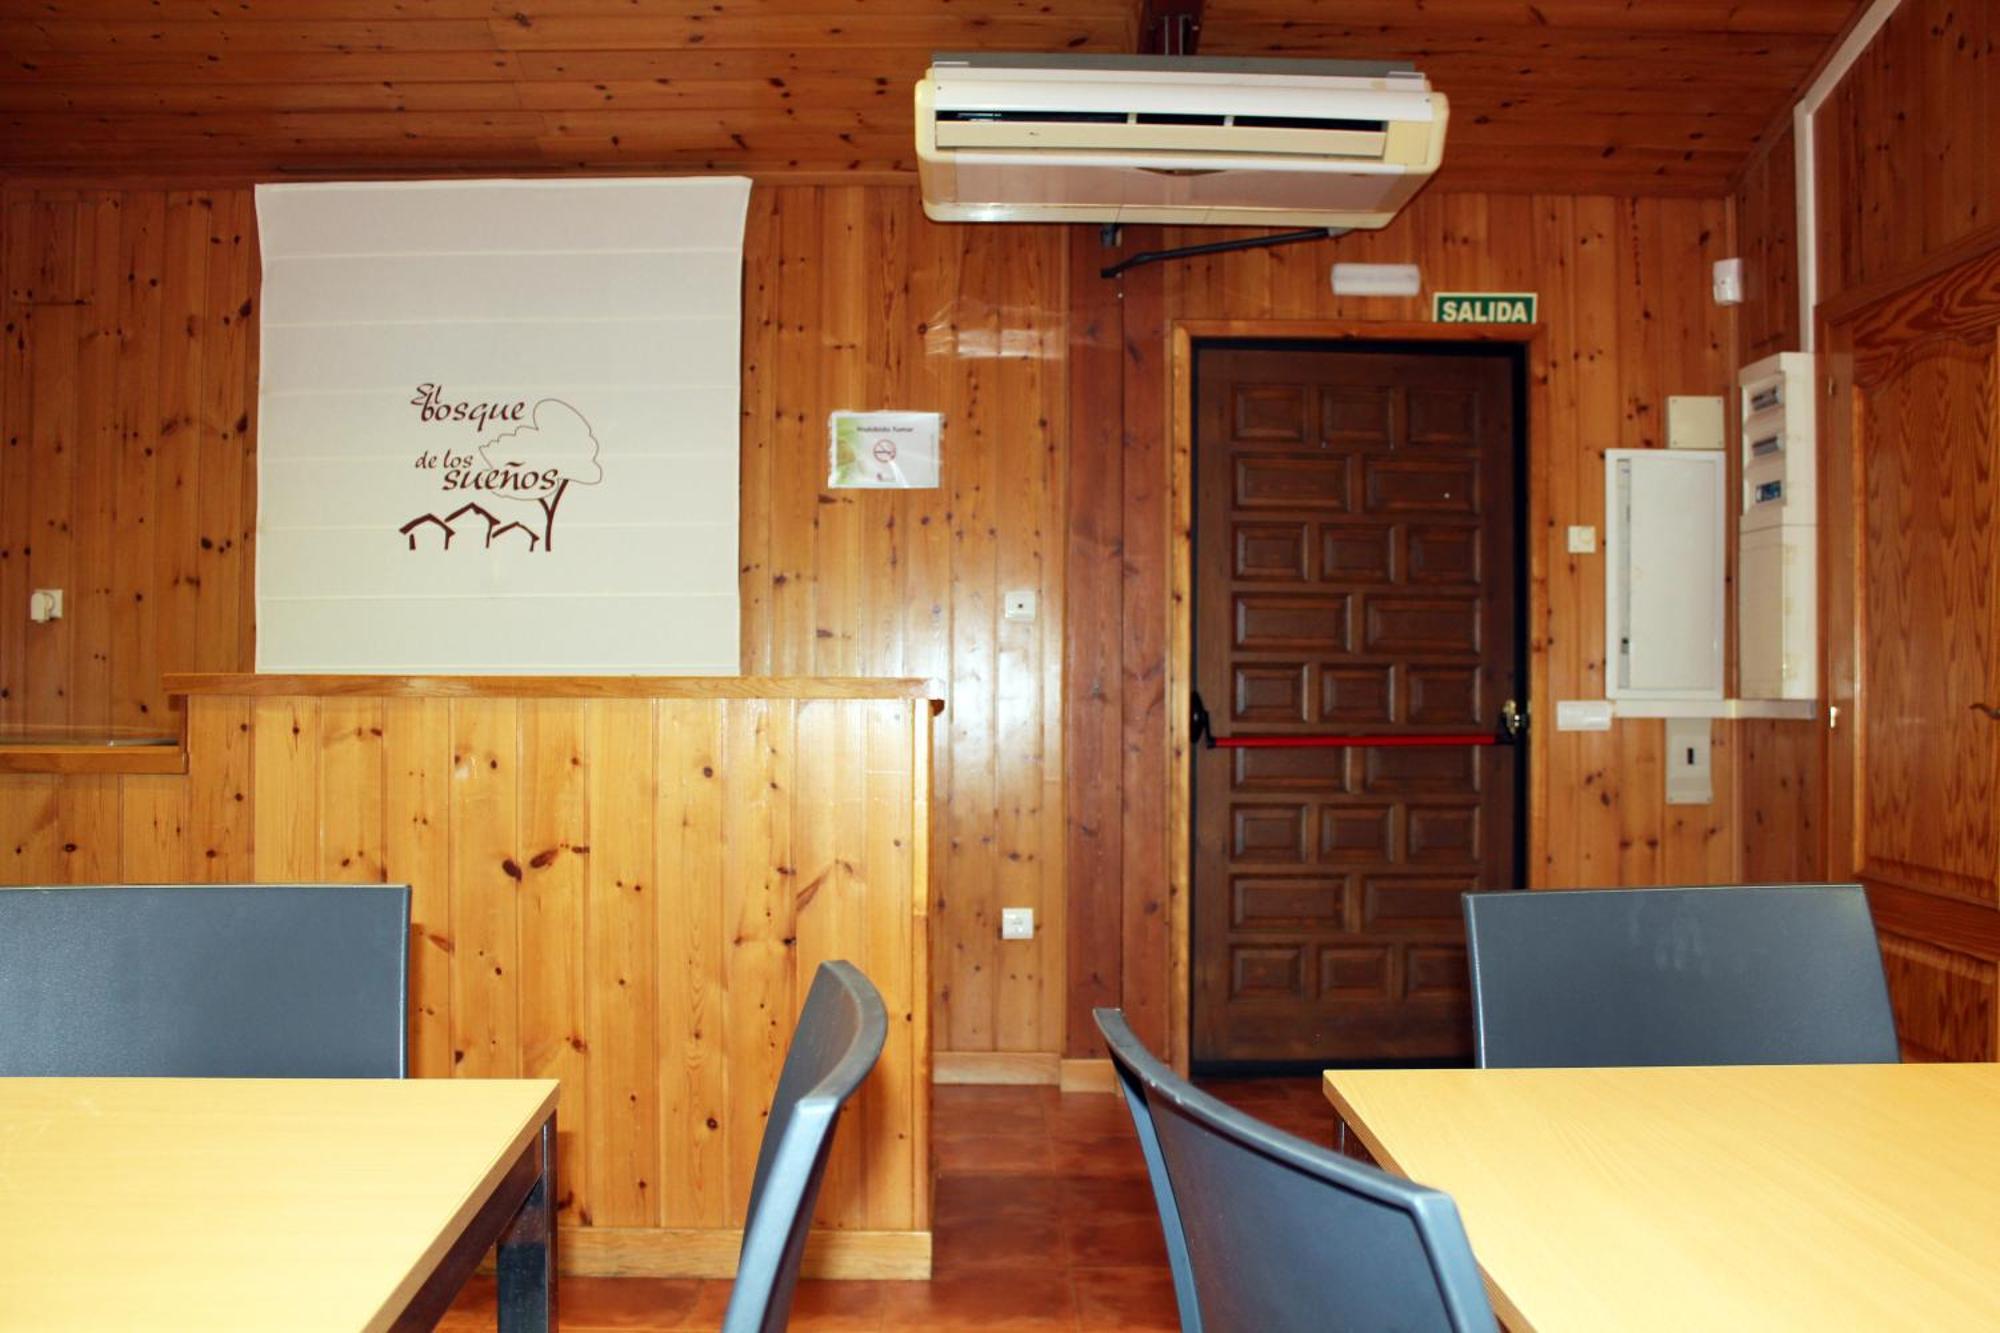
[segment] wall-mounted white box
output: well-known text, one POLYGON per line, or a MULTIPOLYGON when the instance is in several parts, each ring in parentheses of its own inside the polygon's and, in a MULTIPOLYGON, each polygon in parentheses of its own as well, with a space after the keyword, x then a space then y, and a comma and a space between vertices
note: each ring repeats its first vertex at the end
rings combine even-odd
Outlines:
POLYGON ((1726 452, 1688 450, 1608 450, 1606 454, 1606 696, 1613 699, 1722 699, 1724 690, 1726 452))
POLYGON ((1818 650, 1816 578, 1816 527, 1785 526, 1744 531, 1739 538, 1738 601, 1738 694, 1745 699, 1816 699, 1818 650))
POLYGON ((1813 357, 1804 353, 1781 353, 1744 367, 1738 378, 1742 490, 1739 509, 1738 628, 1738 693, 1745 699, 1796 700, 1816 698, 1818 681, 1817 566, 1817 449, 1813 357))
POLYGON ((1741 531, 1781 526, 1817 524, 1816 441, 1812 357, 1804 353, 1780 353, 1744 367, 1739 376, 1740 447, 1742 456, 1741 531))
POLYGON ((1725 448, 1725 399, 1719 396, 1682 396, 1667 397, 1667 447, 1675 449, 1719 450, 1725 448))

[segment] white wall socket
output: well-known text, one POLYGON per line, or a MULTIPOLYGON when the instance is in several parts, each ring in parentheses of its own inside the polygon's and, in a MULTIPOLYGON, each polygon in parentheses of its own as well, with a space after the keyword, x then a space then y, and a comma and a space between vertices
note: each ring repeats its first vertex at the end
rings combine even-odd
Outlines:
POLYGON ((1597 533, 1594 525, 1570 525, 1567 529, 1567 552, 1573 554, 1594 554, 1597 550, 1597 533))
POLYGON ((1006 940, 1032 940, 1035 934, 1034 909, 1030 907, 1008 907, 1001 910, 1001 939, 1006 940))
POLYGON ((1010 590, 1005 593, 1003 599, 1003 616, 1005 620, 1015 622, 1031 622, 1036 619, 1038 598, 1035 590, 1010 590))
POLYGON ((38 589, 31 592, 30 605, 30 618, 32 622, 41 623, 61 619, 63 614, 63 592, 59 589, 38 589))

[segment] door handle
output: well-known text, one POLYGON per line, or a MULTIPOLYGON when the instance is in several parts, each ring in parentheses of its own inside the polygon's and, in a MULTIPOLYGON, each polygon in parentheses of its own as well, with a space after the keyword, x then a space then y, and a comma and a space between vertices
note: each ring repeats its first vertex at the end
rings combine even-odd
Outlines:
POLYGON ((1500 711, 1500 720, 1502 732, 1506 739, 1510 741, 1518 739, 1527 726, 1527 714, 1514 699, 1509 699, 1504 702, 1500 711))
POLYGON ((1982 702, 1975 702, 1970 705, 1971 710, 1982 714, 1990 720, 2000 720, 2000 709, 1982 702))

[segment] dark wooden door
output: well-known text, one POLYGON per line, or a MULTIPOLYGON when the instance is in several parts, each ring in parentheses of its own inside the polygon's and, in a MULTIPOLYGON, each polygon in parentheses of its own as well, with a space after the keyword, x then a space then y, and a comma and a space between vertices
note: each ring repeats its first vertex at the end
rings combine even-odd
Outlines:
MULTIPOLYGON (((1204 348, 1196 364, 1195 682, 1219 736, 1493 734, 1507 701, 1522 698, 1517 657, 1514 361, 1504 353, 1204 348)), ((1517 749, 1462 746, 1195 750, 1193 1057, 1197 1063, 1459 1058, 1471 1053, 1460 894, 1467 889, 1517 887, 1517 749)))
POLYGON ((1838 712, 1830 739, 1829 873, 1867 885, 1904 1048, 1915 1058, 1990 1061, 2000 1057, 2000 678, 2000 517, 2000 247, 1833 322, 1826 331, 1833 404, 1825 421, 1830 700, 1838 712))

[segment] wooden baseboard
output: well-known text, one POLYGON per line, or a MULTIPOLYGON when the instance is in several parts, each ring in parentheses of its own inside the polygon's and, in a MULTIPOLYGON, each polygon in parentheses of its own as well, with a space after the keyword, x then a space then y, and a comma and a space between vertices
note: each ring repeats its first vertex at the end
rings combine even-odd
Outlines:
POLYGON ((1111 1094, 1118 1089, 1112 1062, 1107 1058, 1091 1058, 1081 1059, 1063 1058, 1060 1062, 1058 1087, 1065 1093, 1090 1093, 1111 1094))
MULTIPOLYGON (((574 1276, 731 1278, 735 1273, 741 1238, 739 1231, 721 1228, 589 1228, 563 1229, 557 1242, 560 1273, 574 1276)), ((931 1276, 932 1238, 929 1231, 871 1231, 815 1229, 808 1237, 802 1268, 804 1277, 850 1280, 926 1280, 931 1276)))
POLYGON ((932 1056, 932 1082, 941 1085, 1029 1085, 1058 1086, 1061 1080, 1061 1059, 1052 1052, 961 1052, 935 1051, 932 1056))

